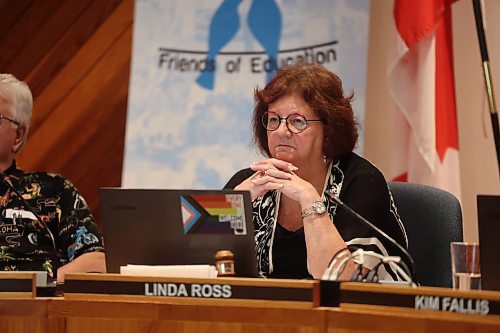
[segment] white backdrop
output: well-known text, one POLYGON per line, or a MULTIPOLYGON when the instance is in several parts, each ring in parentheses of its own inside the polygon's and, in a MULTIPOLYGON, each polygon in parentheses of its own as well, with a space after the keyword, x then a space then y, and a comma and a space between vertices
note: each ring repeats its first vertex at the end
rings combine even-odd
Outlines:
POLYGON ((343 80, 346 93, 355 92, 354 108, 362 129, 357 151, 362 151, 365 86, 370 0, 284 0, 280 1, 266 0, 243 1, 239 0, 211 1, 185 0, 172 1, 156 0, 136 0, 132 66, 122 183, 123 187, 160 188, 221 188, 232 174, 260 158, 252 143, 250 126, 253 107, 253 92, 256 86, 263 87, 272 73, 265 70, 275 69, 268 60, 271 55, 279 65, 299 59, 320 63, 340 76, 343 80))

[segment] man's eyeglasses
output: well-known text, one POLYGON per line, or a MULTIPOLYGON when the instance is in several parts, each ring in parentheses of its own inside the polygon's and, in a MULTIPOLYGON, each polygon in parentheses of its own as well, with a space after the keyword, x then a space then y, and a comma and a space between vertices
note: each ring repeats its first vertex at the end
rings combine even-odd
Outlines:
POLYGON ((277 113, 273 112, 266 112, 262 117, 262 123, 265 128, 269 131, 274 131, 278 129, 280 125, 282 120, 285 120, 288 130, 293 133, 297 134, 302 132, 309 127, 309 122, 313 122, 322 121, 321 119, 306 119, 303 115, 297 114, 290 114, 286 117, 280 117, 277 113))
POLYGON ((0 115, 0 123, 2 119, 4 119, 18 126, 22 125, 21 124, 21 123, 17 121, 10 118, 6 117, 2 115, 0 115))

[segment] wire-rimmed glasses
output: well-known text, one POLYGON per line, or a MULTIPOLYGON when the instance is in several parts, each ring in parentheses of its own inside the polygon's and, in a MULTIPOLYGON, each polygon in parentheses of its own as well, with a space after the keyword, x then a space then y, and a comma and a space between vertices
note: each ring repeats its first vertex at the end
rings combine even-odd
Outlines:
POLYGON ((278 129, 280 125, 282 120, 285 120, 286 125, 289 131, 293 133, 297 134, 302 132, 309 127, 309 122, 313 122, 322 121, 321 119, 308 119, 304 116, 300 114, 290 114, 286 117, 281 117, 275 112, 270 111, 264 113, 262 117, 262 123, 265 128, 269 131, 274 131, 278 129))
POLYGON ((0 115, 0 123, 2 119, 4 119, 18 126, 22 125, 21 124, 21 123, 13 119, 6 117, 2 115, 0 115))

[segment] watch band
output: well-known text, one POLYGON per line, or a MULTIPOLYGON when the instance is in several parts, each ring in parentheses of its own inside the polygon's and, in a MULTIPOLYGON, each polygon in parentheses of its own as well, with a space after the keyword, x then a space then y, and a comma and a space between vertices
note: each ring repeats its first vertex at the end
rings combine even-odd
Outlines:
POLYGON ((304 218, 314 213, 313 208, 314 207, 309 207, 301 211, 301 217, 304 218))
POLYGON ((323 202, 321 201, 316 201, 309 207, 301 211, 301 217, 304 218, 311 215, 312 214, 322 215, 323 214, 326 212, 326 208, 323 202))

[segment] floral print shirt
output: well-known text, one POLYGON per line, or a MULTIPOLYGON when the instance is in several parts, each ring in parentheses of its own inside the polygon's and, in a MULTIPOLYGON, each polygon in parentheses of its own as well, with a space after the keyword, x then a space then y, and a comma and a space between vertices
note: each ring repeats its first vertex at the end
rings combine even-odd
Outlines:
POLYGON ((0 270, 23 270, 46 271, 53 279, 59 267, 73 260, 84 253, 93 252, 104 252, 103 239, 84 199, 70 181, 58 175, 44 172, 26 172, 17 168, 15 162, 4 173, 6 179, 0 176, 0 270), (25 201, 19 198, 15 192, 9 187, 6 180, 10 181, 25 201), (34 214, 25 202, 33 208, 34 214), (42 221, 38 220, 37 215, 42 221))

